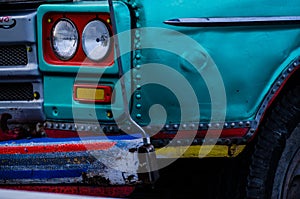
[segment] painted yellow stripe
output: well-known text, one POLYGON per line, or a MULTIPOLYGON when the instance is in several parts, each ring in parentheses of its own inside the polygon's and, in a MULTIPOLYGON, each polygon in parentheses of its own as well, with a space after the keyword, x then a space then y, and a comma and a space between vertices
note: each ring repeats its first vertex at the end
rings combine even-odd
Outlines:
POLYGON ((224 145, 206 145, 198 146, 200 145, 197 145, 193 146, 168 146, 161 148, 156 148, 156 154, 158 158, 192 158, 213 157, 235 157, 243 151, 245 147, 245 145, 232 145, 231 147, 224 145))
POLYGON ((105 93, 104 89, 86 88, 77 88, 77 97, 78 99, 93 100, 104 100, 105 98, 105 93))

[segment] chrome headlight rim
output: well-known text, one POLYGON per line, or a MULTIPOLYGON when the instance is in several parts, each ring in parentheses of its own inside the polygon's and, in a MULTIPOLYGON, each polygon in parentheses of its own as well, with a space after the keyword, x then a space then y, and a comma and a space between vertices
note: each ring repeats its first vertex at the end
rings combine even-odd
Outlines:
MULTIPOLYGON (((111 39, 111 35, 110 29, 105 22, 104 22, 100 19, 94 19, 90 21, 84 26, 84 28, 82 32, 82 48, 84 53, 87 57, 89 59, 92 61, 97 62, 104 60, 110 53, 112 40, 111 39), (106 38, 107 46, 104 47, 104 52, 99 56, 95 58, 90 52, 92 52, 88 49, 88 45, 86 44, 87 40, 87 36, 86 34, 87 30, 92 23, 97 23, 104 29, 107 36, 106 38)), ((97 42, 97 43, 101 41, 101 39, 97 38, 93 40, 97 42)), ((102 34, 101 32, 100 34, 102 34)))
POLYGON ((74 22, 71 20, 67 18, 61 18, 56 21, 51 30, 51 37, 50 39, 51 47, 53 51, 57 58, 63 61, 68 61, 72 59, 76 54, 79 48, 80 44, 80 37, 79 32, 74 22), (57 26, 60 22, 66 22, 70 24, 76 34, 75 33, 76 46, 72 51, 71 55, 67 56, 65 56, 61 55, 55 47, 54 42, 54 31, 57 26))

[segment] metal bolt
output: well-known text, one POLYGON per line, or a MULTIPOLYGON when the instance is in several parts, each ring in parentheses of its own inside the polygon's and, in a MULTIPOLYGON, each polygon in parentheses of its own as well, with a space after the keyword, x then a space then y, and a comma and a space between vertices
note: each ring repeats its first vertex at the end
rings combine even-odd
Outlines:
POLYGON ((136 94, 136 99, 141 99, 141 94, 136 94))
POLYGON ((136 30, 135 35, 135 36, 138 40, 140 37, 140 31, 136 30))
POLYGON ((141 75, 139 74, 137 74, 136 77, 137 80, 140 80, 141 79, 141 75))
POLYGON ((138 11, 135 11, 135 14, 136 18, 139 18, 140 16, 138 11))
POLYGON ((70 124, 68 124, 67 127, 67 129, 71 130, 72 129, 72 125, 70 124))
POLYGON ((247 127, 251 126, 250 125, 250 121, 247 121, 246 124, 247 127))
POLYGON ((143 106, 140 104, 136 104, 136 108, 139 109, 143 106))
POLYGON ((281 86, 281 82, 279 81, 278 80, 276 84, 278 85, 276 86, 281 86))

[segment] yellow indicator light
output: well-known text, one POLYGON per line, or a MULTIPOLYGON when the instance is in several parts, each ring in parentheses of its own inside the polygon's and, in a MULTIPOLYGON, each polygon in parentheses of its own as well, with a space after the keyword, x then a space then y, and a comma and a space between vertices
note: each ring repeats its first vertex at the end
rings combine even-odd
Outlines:
POLYGON ((48 18, 47 22, 50 23, 52 22, 52 19, 50 18, 48 18))
POLYGON ((110 21, 112 20, 108 19, 105 21, 109 24, 112 22, 110 21))
POLYGON ((112 118, 113 116, 112 112, 111 111, 107 111, 106 114, 108 118, 112 118))
POLYGON ((87 100, 95 101, 100 100, 105 100, 105 93, 104 89, 98 88, 77 88, 76 94, 76 98, 78 99, 87 100))

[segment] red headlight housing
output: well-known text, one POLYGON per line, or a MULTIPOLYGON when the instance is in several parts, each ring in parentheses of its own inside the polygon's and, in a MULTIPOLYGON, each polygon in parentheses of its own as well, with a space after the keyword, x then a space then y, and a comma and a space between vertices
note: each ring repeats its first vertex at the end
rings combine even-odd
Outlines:
MULTIPOLYGON (((112 28, 110 22, 110 17, 109 13, 64 13, 48 12, 43 17, 43 28, 42 32, 43 42, 43 53, 44 59, 48 64, 68 66, 93 66, 104 67, 113 65, 114 61, 114 52, 113 41, 109 38, 113 35, 112 32, 112 28), (105 26, 105 30, 110 33, 105 37, 108 42, 105 43, 109 49, 105 51, 105 55, 100 57, 102 59, 90 59, 88 55, 86 54, 82 44, 83 44, 82 38, 84 30, 86 29, 87 25, 97 21, 105 26), (76 30, 78 37, 77 46, 74 50, 74 53, 67 58, 58 55, 53 46, 56 44, 53 44, 53 32, 57 32, 57 25, 67 27, 62 31, 71 30, 76 30)), ((99 38, 95 38, 95 43, 100 41, 104 37, 99 36, 99 38)), ((71 40, 77 38, 66 38, 66 41, 70 43, 71 40)), ((64 37, 64 35, 58 33, 58 37, 64 37)), ((66 48, 65 53, 68 53, 66 48)), ((87 44, 85 42, 85 49, 87 44)))

